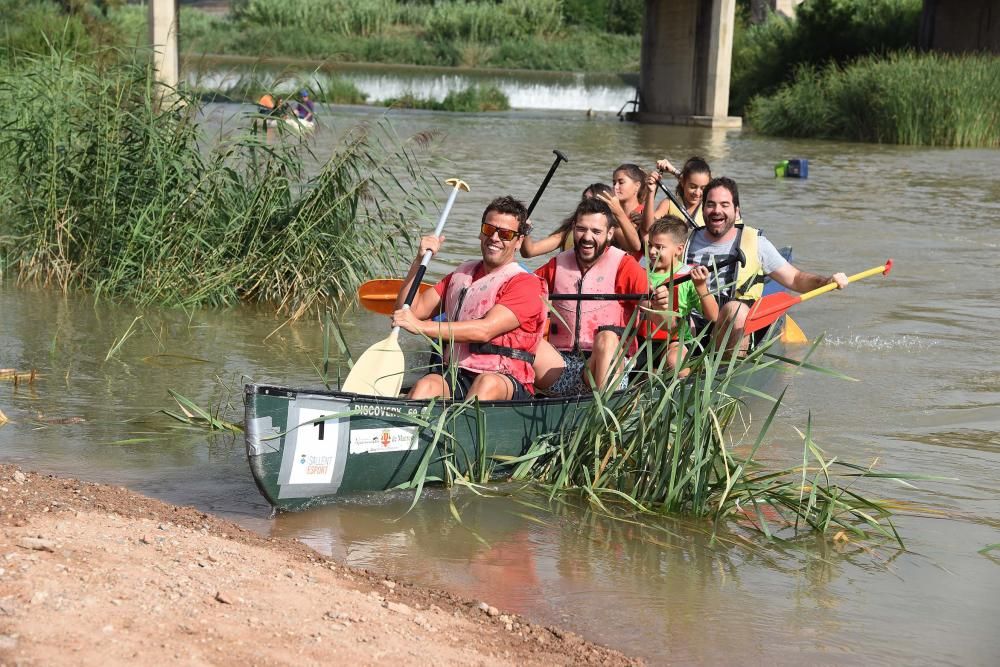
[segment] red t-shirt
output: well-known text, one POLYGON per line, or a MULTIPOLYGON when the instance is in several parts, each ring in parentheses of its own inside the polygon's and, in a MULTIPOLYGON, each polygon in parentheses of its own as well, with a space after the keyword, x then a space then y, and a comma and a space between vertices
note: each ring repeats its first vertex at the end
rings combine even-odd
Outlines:
MULTIPOLYGON (((616 275, 614 289, 616 294, 639 293, 644 293, 648 291, 648 281, 646 272, 632 256, 626 254, 622 259, 616 275)), ((552 258, 550 261, 535 271, 536 275, 540 276, 546 283, 551 294, 553 291, 556 266, 556 258, 552 258)), ((623 308, 625 321, 629 321, 639 302, 633 300, 619 302, 623 308)))
MULTIPOLYGON (((538 281, 529 273, 517 274, 499 289, 496 304, 505 306, 517 317, 521 330, 532 335, 539 331, 544 322, 544 303, 540 298, 538 281)), ((448 274, 433 287, 440 297, 443 309, 448 288, 452 274, 448 274)), ((485 275, 482 262, 476 268, 473 277, 473 281, 480 279, 485 275)))

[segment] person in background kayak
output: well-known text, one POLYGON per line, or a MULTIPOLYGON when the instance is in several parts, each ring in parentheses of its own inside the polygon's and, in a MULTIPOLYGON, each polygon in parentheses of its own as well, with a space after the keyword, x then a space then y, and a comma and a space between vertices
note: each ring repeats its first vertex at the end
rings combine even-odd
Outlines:
POLYGON ((299 98, 295 104, 295 111, 297 116, 301 119, 307 121, 313 121, 315 117, 315 107, 308 90, 302 89, 299 93, 299 98))
MULTIPOLYGON (((687 320, 696 308, 707 321, 715 323, 719 312, 718 303, 708 288, 709 269, 700 265, 692 267, 683 263, 689 228, 686 221, 674 216, 657 219, 648 233, 648 251, 651 270, 649 278, 654 289, 662 285, 668 289, 668 302, 663 314, 645 312, 639 326, 640 338, 653 339, 665 343, 668 367, 672 370, 680 366, 688 353, 683 341, 690 339, 687 320), (691 274, 691 279, 671 287, 671 281, 691 274)), ((683 369, 680 376, 686 375, 690 369, 683 369)))
MULTIPOLYGON (((547 236, 537 241, 533 240, 530 235, 531 225, 529 220, 529 233, 524 237, 520 252, 522 257, 529 258, 549 253, 558 250, 567 250, 573 248, 573 239, 572 230, 574 223, 574 214, 570 214, 560 225, 557 229, 547 236)), ((609 185, 602 183, 593 183, 584 190, 581 196, 581 201, 600 195, 613 196, 613 189, 609 185)))
POLYGON ((618 227, 613 240, 614 245, 630 254, 636 260, 642 260, 644 243, 640 233, 640 228, 646 193, 643 185, 646 180, 646 173, 635 164, 627 163, 619 166, 613 173, 614 196, 597 195, 609 208, 614 216, 618 227))
POLYGON ((482 259, 466 261, 431 288, 420 292, 410 309, 401 308, 423 256, 428 249, 436 255, 445 237, 426 236, 421 239, 419 251, 398 297, 391 323, 411 333, 425 335, 446 345, 445 362, 455 366, 425 375, 416 382, 408 396, 414 400, 441 397, 461 400, 476 397, 482 400, 529 399, 534 393, 534 354, 542 337, 545 315, 545 286, 538 277, 522 268, 514 259, 527 229, 527 210, 523 203, 509 196, 494 199, 483 212, 479 237, 482 259), (431 319, 443 311, 449 320, 440 322, 431 319))
MULTIPOLYGON (((849 284, 844 273, 823 276, 799 270, 782 257, 774 245, 756 229, 740 222, 740 201, 736 182, 725 176, 710 181, 704 191, 704 211, 705 227, 695 230, 690 236, 685 253, 685 263, 711 266, 743 251, 746 261, 744 266, 734 264, 721 271, 713 272, 709 280, 709 290, 718 297, 719 315, 712 332, 714 345, 722 345, 731 352, 738 346, 745 351, 748 342, 743 335, 746 318, 753 303, 762 296, 764 277, 769 276, 781 285, 794 292, 806 292, 834 282, 840 290, 849 284)), ((658 310, 668 310, 670 291, 661 285, 656 291, 652 307, 658 310)), ((692 316, 696 333, 711 325, 704 316, 704 311, 698 310, 692 316)))
MULTIPOLYGON (((612 385, 621 377, 621 387, 628 381, 614 364, 622 338, 637 306, 637 301, 597 300, 553 300, 555 315, 550 318, 549 339, 539 344, 535 357, 536 386, 550 395, 575 395, 612 385)), ((564 251, 536 271, 552 294, 607 294, 644 293, 649 289, 646 273, 634 258, 611 243, 617 227, 616 218, 600 197, 581 201, 574 215, 573 249, 564 251)), ((634 340, 628 345, 632 355, 637 347, 634 340)))
MULTIPOLYGON (((686 211, 694 220, 698 227, 704 226, 703 212, 701 207, 704 189, 711 179, 711 168, 705 160, 694 155, 688 159, 680 170, 673 166, 668 159, 659 160, 656 164, 658 173, 652 174, 658 178, 660 173, 666 173, 673 174, 678 180, 676 191, 677 196, 684 204, 686 211)), ((683 214, 669 198, 665 198, 655 209, 654 218, 658 219, 671 215, 684 219, 683 214)), ((647 194, 647 201, 653 201, 647 194)))

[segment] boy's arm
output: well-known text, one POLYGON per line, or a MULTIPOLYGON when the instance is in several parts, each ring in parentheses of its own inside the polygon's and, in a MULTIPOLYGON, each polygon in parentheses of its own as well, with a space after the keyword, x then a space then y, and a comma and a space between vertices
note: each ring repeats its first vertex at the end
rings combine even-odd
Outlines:
POLYGON ((691 271, 694 288, 699 300, 699 307, 702 314, 705 319, 712 322, 716 322, 719 314, 719 307, 716 299, 709 290, 707 282, 710 274, 708 268, 704 266, 696 266, 691 271))

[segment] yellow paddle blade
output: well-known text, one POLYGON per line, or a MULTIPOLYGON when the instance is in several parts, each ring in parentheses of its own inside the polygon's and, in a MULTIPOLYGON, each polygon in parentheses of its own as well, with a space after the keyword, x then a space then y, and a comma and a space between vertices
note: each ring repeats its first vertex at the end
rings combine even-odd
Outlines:
POLYGON ((394 398, 398 396, 401 389, 405 367, 405 359, 398 342, 398 330, 394 330, 387 338, 374 344, 366 350, 356 362, 342 386, 340 391, 358 394, 394 398))
POLYGON ((803 331, 791 317, 786 316, 783 330, 781 336, 781 342, 788 344, 804 344, 809 342, 803 331))

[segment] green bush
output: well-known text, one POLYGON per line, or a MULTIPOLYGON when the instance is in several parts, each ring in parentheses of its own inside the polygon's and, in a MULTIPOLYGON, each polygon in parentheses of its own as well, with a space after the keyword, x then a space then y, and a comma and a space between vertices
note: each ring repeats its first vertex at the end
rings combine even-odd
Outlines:
POLYGON ((773 13, 762 25, 750 26, 741 20, 734 35, 730 112, 739 115, 753 95, 770 93, 793 78, 798 65, 822 66, 829 62, 844 64, 855 58, 866 55, 881 54, 916 47, 921 9, 921 0, 811 0, 799 6, 794 21, 773 13))
POLYGON ((917 145, 1000 147, 1000 58, 993 56, 950 56, 904 52, 881 58, 872 56, 860 59, 844 67, 831 64, 822 69, 803 66, 798 70, 794 82, 769 97, 756 97, 750 105, 747 118, 752 127, 762 133, 789 136, 831 138, 888 143, 917 145))
POLYGON ((390 128, 359 127, 342 135, 338 150, 325 162, 306 170, 309 146, 279 132, 247 133, 253 118, 245 118, 242 128, 210 145, 202 143, 218 133, 202 129, 200 109, 193 97, 162 98, 145 63, 121 56, 107 64, 94 64, 63 53, 23 60, 16 69, 0 70, 0 106, 6 110, 0 133, 0 256, 5 258, 5 269, 20 283, 89 290, 101 296, 168 305, 229 304, 238 301, 265 302, 292 318, 353 296, 359 282, 394 268, 409 241, 407 220, 418 218, 431 194, 411 148, 397 143, 390 128))
POLYGON ((465 112, 500 111, 510 109, 509 100, 505 94, 497 88, 492 86, 477 86, 473 85, 459 91, 451 92, 441 101, 430 99, 420 98, 411 93, 407 93, 397 98, 391 98, 381 101, 382 105, 402 108, 438 110, 444 111, 465 112))

